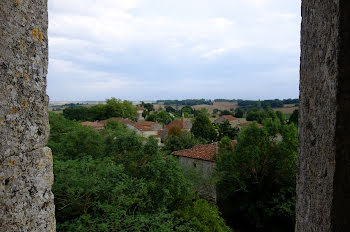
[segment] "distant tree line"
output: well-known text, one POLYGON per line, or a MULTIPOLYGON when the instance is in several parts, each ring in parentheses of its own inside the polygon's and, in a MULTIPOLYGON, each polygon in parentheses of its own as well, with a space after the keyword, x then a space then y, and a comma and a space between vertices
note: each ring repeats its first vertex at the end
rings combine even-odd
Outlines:
POLYGON ((253 100, 244 100, 238 99, 237 102, 239 107, 261 108, 265 108, 264 109, 271 107, 272 108, 276 108, 283 107, 284 104, 297 104, 299 103, 299 99, 285 99, 281 100, 277 99, 271 100, 261 100, 263 101, 257 100, 259 101, 253 100))
POLYGON ((84 106, 75 107, 77 106, 65 108, 63 111, 63 116, 67 119, 71 120, 84 121, 91 121, 108 119, 112 117, 117 117, 128 118, 132 120, 136 120, 137 108, 129 101, 123 101, 113 98, 106 100, 106 104, 99 104, 94 106, 88 107, 82 107, 84 106))
POLYGON ((213 103, 213 101, 204 99, 186 99, 184 100, 157 100, 157 104, 159 104, 161 103, 165 105, 178 105, 178 106, 182 105, 186 106, 203 105, 212 105, 213 103))
POLYGON ((234 99, 214 99, 214 102, 235 102, 238 100, 234 99))

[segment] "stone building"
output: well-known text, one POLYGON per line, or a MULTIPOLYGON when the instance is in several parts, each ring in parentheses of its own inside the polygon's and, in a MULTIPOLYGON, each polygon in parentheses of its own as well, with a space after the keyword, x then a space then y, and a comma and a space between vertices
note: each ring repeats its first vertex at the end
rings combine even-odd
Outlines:
MULTIPOLYGON (((214 158, 218 151, 218 143, 210 143, 212 144, 198 145, 190 149, 187 149, 173 152, 172 154, 177 157, 178 157, 180 165, 186 169, 194 169, 197 175, 199 175, 202 180, 200 183, 195 186, 197 191, 203 197, 209 200, 216 202, 217 198, 216 189, 215 185, 211 179, 212 174, 216 167, 214 158)), ((237 140, 233 140, 232 144, 233 148, 237 143, 237 140)))
POLYGON ((156 122, 146 121, 139 121, 141 122, 131 123, 133 124, 128 124, 128 127, 144 137, 149 138, 147 137, 153 136, 157 138, 159 137, 158 134, 162 129, 162 125, 156 122))
POLYGON ((158 123, 157 122, 143 121, 135 122, 131 120, 122 118, 111 118, 107 120, 103 120, 95 122, 91 122, 87 121, 88 122, 82 122, 81 125, 86 126, 88 126, 96 130, 102 130, 109 120, 114 120, 118 121, 123 124, 128 128, 134 131, 138 134, 142 136, 147 138, 151 136, 155 136, 158 140, 159 138, 158 132, 162 130, 162 126, 158 123))

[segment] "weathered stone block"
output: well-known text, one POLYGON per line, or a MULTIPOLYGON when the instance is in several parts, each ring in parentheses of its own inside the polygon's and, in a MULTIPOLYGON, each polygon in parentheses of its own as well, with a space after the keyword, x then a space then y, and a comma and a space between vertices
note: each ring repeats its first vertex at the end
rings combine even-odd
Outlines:
POLYGON ((350 133, 350 83, 349 74, 350 61, 349 48, 350 44, 349 29, 350 2, 346 0, 323 1, 319 0, 302 0, 302 9, 301 52, 300 79, 299 149, 297 181, 296 231, 304 232, 313 231, 317 232, 342 231, 350 231, 350 133))
POLYGON ((0 150, 1 158, 8 157, 19 152, 27 152, 45 146, 48 137, 49 131, 47 112, 48 98, 46 94, 46 80, 48 61, 48 48, 47 27, 48 23, 47 6, 46 0, 37 0, 33 1, 25 0, 4 0, 0 2, 0 106, 0 150))
POLYGON ((48 23, 47 0, 0 0, 0 7, 0 228, 0 232, 23 231, 55 231, 53 195, 50 188, 53 182, 52 157, 50 150, 44 147, 47 142, 49 134, 49 127, 47 111, 48 99, 46 92, 46 79, 48 63, 48 44, 47 31, 48 23))
POLYGON ((53 167, 51 150, 46 147, 27 153, 21 153, 5 158, 0 164, 1 169, 0 176, 0 232, 21 231, 55 231, 54 200, 51 190, 51 186, 54 180, 53 173, 53 167))

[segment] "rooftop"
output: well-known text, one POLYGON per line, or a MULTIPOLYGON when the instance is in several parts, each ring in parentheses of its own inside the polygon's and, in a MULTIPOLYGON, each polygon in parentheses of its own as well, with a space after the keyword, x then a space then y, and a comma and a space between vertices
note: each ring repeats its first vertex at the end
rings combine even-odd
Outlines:
POLYGON ((164 130, 168 131, 172 128, 175 127, 179 127, 181 129, 191 129, 192 127, 192 123, 186 120, 182 117, 181 119, 172 121, 172 122, 165 127, 164 130))
MULTIPOLYGON (((172 154, 176 156, 188 157, 189 158, 198 159, 208 161, 213 161, 213 158, 215 154, 216 154, 218 149, 217 147, 217 143, 213 143, 209 144, 201 145, 196 145, 196 146, 190 149, 187 149, 173 152, 172 154)), ((237 141, 236 140, 232 140, 232 146, 234 147, 237 143, 237 141)))

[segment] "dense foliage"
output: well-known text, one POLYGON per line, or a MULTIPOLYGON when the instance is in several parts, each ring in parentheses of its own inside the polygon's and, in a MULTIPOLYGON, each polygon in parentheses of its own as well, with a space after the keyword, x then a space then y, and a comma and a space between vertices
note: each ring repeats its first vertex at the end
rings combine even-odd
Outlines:
POLYGON ((174 119, 174 118, 169 112, 162 110, 158 112, 155 112, 151 114, 146 117, 146 121, 151 121, 161 123, 163 125, 167 125, 173 121, 174 119))
POLYGON ((163 150, 167 151, 169 153, 180 150, 187 149, 194 147, 197 144, 201 144, 207 142, 204 140, 199 138, 195 138, 193 134, 191 132, 185 131, 181 131, 178 133, 169 133, 164 142, 164 145, 163 150))
POLYGON ((137 109, 131 102, 127 101, 121 101, 115 98, 111 98, 106 100, 106 104, 99 104, 94 106, 88 107, 68 107, 63 110, 63 114, 65 118, 70 120, 85 121, 89 121, 102 120, 107 119, 113 117, 119 117, 132 119, 136 119, 137 109))
POLYGON ((235 111, 234 117, 239 118, 243 118, 244 114, 244 110, 240 108, 236 108, 235 111))
POLYGON ((274 111, 270 109, 266 110, 260 109, 261 110, 255 109, 253 109, 248 112, 246 116, 247 121, 255 121, 261 124, 265 119, 269 118, 274 119, 278 119, 282 121, 283 121, 283 115, 280 111, 274 112, 274 111))
POLYGON ((245 231, 294 231, 295 203, 295 170, 297 150, 297 127, 293 124, 287 125, 281 124, 280 120, 277 118, 268 118, 263 121, 263 127, 261 128, 254 123, 245 128, 238 137, 238 142, 233 151, 228 148, 229 141, 225 136, 220 144, 220 153, 217 159, 217 169, 219 201, 218 204, 223 216, 232 227, 245 231), (282 136, 284 140, 280 141, 277 137, 279 132, 282 136))
POLYGON ((264 100, 260 101, 252 100, 243 100, 239 99, 237 100, 239 108, 240 107, 243 107, 260 108, 266 109, 270 107, 273 108, 283 107, 284 104, 295 104, 299 103, 299 99, 287 99, 281 100, 277 99, 271 100, 264 100))
POLYGON ((156 140, 142 138, 119 123, 115 121, 108 122, 105 129, 99 132, 86 127, 82 127, 79 123, 65 119, 62 115, 50 113, 51 136, 48 145, 52 149, 54 156, 54 166, 55 182, 52 188, 55 196, 57 231, 176 231, 229 231, 214 205, 198 198, 193 192, 191 184, 185 177, 176 159, 160 152, 156 140))
POLYGON ((217 132, 215 128, 211 122, 209 118, 205 112, 200 112, 196 117, 193 124, 191 131, 194 135, 195 137, 200 138, 209 141, 207 142, 214 141, 217 139, 217 132))
POLYGON ((294 124, 298 125, 298 116, 299 112, 298 110, 294 110, 292 114, 291 114, 288 122, 290 123, 294 123, 294 124))
POLYGON ((141 106, 147 110, 149 112, 154 111, 154 107, 152 103, 146 103, 142 101, 140 105, 141 106))
POLYGON ((228 120, 226 120, 222 123, 217 125, 218 135, 218 140, 222 139, 223 137, 227 137, 234 140, 238 133, 238 128, 233 128, 228 120))

